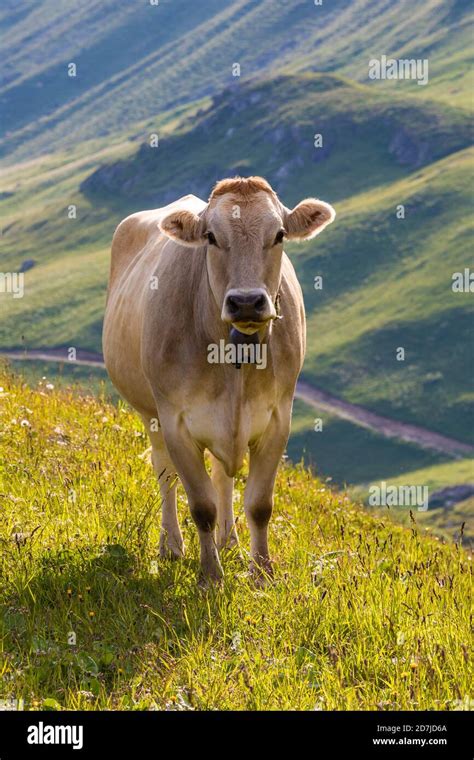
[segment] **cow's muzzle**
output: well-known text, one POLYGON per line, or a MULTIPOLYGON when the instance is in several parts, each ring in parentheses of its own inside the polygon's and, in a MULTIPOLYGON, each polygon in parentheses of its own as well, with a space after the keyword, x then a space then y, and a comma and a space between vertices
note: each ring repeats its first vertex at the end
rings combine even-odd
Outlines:
POLYGON ((276 313, 275 308, 266 291, 262 288, 245 290, 233 289, 228 291, 225 297, 222 313, 222 320, 233 325, 242 332, 250 334, 261 328, 263 324, 276 317, 276 313))

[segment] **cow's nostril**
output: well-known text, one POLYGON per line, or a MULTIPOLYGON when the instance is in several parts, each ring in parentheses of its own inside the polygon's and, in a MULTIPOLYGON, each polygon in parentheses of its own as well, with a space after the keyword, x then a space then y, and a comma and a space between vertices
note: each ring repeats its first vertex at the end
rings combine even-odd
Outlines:
POLYGON ((231 296, 228 296, 227 301, 227 306, 230 312, 233 314, 237 313, 240 307, 240 305, 239 301, 235 298, 231 296))
POLYGON ((265 309, 266 305, 266 299, 264 295, 260 295, 255 302, 254 306, 257 311, 262 311, 265 309))

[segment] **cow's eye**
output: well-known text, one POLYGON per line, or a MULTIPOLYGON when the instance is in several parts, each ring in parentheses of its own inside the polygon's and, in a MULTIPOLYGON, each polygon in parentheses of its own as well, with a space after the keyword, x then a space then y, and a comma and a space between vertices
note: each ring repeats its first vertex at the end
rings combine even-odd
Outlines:
POLYGON ((211 232, 207 232, 206 235, 208 241, 210 245, 214 245, 217 246, 217 242, 215 237, 213 233, 211 232))
POLYGON ((281 244, 285 235, 285 231, 286 230, 282 229, 277 233, 274 243, 274 245, 276 245, 281 244))

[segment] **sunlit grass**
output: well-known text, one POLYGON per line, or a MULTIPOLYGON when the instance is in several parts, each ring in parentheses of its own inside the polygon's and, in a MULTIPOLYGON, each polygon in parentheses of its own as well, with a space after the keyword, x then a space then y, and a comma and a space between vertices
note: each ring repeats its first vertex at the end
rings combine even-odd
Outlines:
MULTIPOLYGON (((300 467, 281 467, 270 534, 276 581, 258 591, 236 556, 224 558, 224 586, 203 590, 197 587, 198 553, 196 533, 181 493, 179 507, 187 548, 187 559, 169 564, 156 559, 160 503, 152 470, 143 455, 148 443, 136 416, 124 406, 110 406, 100 399, 50 387, 47 379, 32 390, 5 372, 1 378, 1 548, 1 699, 24 699, 25 708, 144 709, 458 709, 470 692, 469 647, 471 559, 462 549, 419 534, 415 524, 408 530, 368 516, 341 493, 332 492, 300 467)), ((248 548, 248 535, 242 512, 241 494, 246 480, 245 470, 237 480, 238 529, 245 554, 248 548)))

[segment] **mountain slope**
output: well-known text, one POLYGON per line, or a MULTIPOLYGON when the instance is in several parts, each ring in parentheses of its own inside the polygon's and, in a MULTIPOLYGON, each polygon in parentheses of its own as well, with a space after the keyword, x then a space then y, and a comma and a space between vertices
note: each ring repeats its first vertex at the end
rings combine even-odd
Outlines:
POLYGON ((7 64, 0 90, 4 132, 0 149, 18 158, 38 155, 78 141, 127 129, 134 123, 185 102, 214 94, 240 79, 233 77, 232 64, 240 63, 242 81, 262 77, 282 70, 339 72, 379 90, 421 98, 437 98, 468 105, 473 82, 469 64, 470 4, 465 0, 399 0, 395 5, 389 0, 337 0, 317 6, 306 0, 275 4, 274 0, 233 0, 224 7, 216 0, 203 0, 197 5, 191 0, 162 0, 157 7, 139 0, 117 5, 114 0, 85 0, 78 5, 50 0, 26 0, 20 14, 14 0, 8 0, 0 10, 1 54, 7 64), (368 81, 368 61, 381 55, 430 59, 430 81, 426 88, 413 81, 368 81), (68 77, 66 67, 72 62, 77 66, 77 77, 68 77))
POLYGON ((307 75, 279 76, 227 90, 212 99, 211 105, 164 132, 158 148, 143 144, 136 156, 102 168, 80 187, 101 202, 112 203, 122 200, 128 203, 160 205, 190 191, 205 198, 216 179, 236 173, 265 175, 279 193, 284 193, 286 203, 295 203, 303 195, 316 193, 332 202, 361 191, 402 177, 414 169, 470 145, 472 132, 469 118, 464 111, 442 104, 392 97, 333 75, 307 75), (322 147, 315 147, 315 137, 322 135, 322 147))
POLYGON ((472 440, 473 421, 471 383, 473 372, 472 334, 473 306, 470 292, 452 292, 453 274, 472 266, 468 243, 472 236, 471 182, 473 167, 473 151, 468 149, 438 162, 386 188, 356 196, 340 207, 339 225, 314 249, 307 248, 304 261, 298 256, 298 267, 311 314, 308 324, 308 359, 304 370, 310 378, 317 377, 320 385, 389 416, 428 425, 431 429, 466 440, 472 440), (323 275, 325 284, 323 291, 313 291, 309 284, 312 274, 323 275), (406 219, 396 218, 396 208, 401 201, 406 207, 406 219), (405 350, 405 360, 396 360, 399 347, 405 350))

